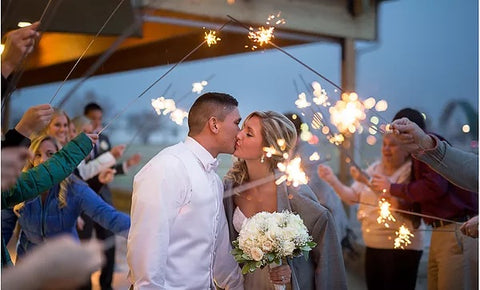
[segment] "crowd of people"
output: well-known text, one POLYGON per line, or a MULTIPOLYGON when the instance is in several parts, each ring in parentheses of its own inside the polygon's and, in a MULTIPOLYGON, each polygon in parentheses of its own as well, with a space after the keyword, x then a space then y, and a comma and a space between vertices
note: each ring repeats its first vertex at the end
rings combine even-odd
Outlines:
MULTIPOLYGON (((365 264, 366 288, 371 289, 415 289, 419 264, 425 242, 423 237, 426 227, 432 230, 428 263, 428 289, 478 289, 478 156, 455 148, 440 136, 427 132, 423 118, 418 111, 409 108, 398 111, 391 125, 392 130, 384 134, 380 158, 363 172, 357 167, 350 168, 354 184, 346 184, 338 179, 330 166, 302 163, 311 182, 300 186, 274 182, 278 173, 277 164, 287 161, 291 154, 304 154, 299 137, 299 125, 291 115, 269 111, 254 111, 242 120, 237 99, 228 94, 209 92, 196 99, 188 114, 188 135, 185 140, 162 150, 144 165, 134 177, 130 215, 117 211, 112 204, 112 194, 108 186, 116 174, 124 174, 142 160, 140 154, 134 154, 122 162, 118 162, 124 155, 125 145, 112 146, 108 138, 102 131, 103 108, 96 103, 85 104, 84 115, 71 118, 65 112, 46 103, 29 108, 15 127, 2 135, 2 286, 8 289, 43 289, 53 285, 57 287, 91 289, 90 273, 101 268, 99 283, 102 289, 111 289, 115 257, 114 234, 127 238, 128 277, 133 289, 278 289, 279 284, 286 289, 348 289, 341 241, 348 235, 348 222, 340 199, 347 204, 359 204, 358 216, 366 249, 365 264), (278 267, 265 267, 245 272, 230 251, 247 219, 261 212, 281 212, 286 210, 299 215, 316 245, 308 256, 286 257, 278 267), (393 223, 411 228, 414 236, 406 249, 393 249, 394 228, 377 222, 379 199, 386 199, 393 208, 403 211, 393 223), (222 181, 216 172, 218 154, 234 155, 234 162, 222 181), (18 231, 15 266, 5 246, 14 235, 16 227, 18 231), (269 148, 280 154, 268 155, 264 148, 269 148)), ((31 52, 39 36, 36 24, 7 33, 5 50, 2 56, 2 100, 8 97, 11 78, 22 59, 31 52)))

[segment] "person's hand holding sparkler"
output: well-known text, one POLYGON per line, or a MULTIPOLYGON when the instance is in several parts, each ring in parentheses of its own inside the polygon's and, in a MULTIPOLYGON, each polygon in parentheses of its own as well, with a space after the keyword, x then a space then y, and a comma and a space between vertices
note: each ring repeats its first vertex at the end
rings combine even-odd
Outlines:
POLYGON ((363 171, 355 166, 351 166, 350 169, 350 173, 353 179, 357 181, 366 184, 367 186, 371 186, 370 185, 371 178, 363 171))
POLYGON ((403 148, 410 153, 418 153, 425 150, 431 149, 435 147, 435 142, 433 138, 427 134, 415 123, 406 118, 402 118, 392 122, 390 126, 398 140, 402 143, 403 148))

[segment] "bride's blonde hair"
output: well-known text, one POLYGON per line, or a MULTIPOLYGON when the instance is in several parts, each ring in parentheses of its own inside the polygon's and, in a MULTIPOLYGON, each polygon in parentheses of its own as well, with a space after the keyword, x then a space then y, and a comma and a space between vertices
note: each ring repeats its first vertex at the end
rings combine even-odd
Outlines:
MULTIPOLYGON (((290 154, 296 143, 297 135, 294 124, 285 116, 279 113, 272 111, 255 111, 247 116, 243 124, 242 129, 245 125, 245 122, 254 116, 260 117, 261 123, 261 133, 263 141, 263 147, 273 147, 281 155, 273 155, 270 157, 265 157, 264 162, 268 164, 271 172, 272 172, 277 168, 277 164, 286 161, 282 153, 288 153, 290 154), (285 140, 284 145, 280 147, 279 140, 285 140)), ((242 184, 249 181, 248 172, 245 160, 239 159, 237 158, 232 167, 225 176, 225 179, 233 182, 234 186, 242 184)))
MULTIPOLYGON (((58 152, 62 147, 55 137, 48 135, 41 135, 32 140, 29 150, 35 155, 39 148, 41 144, 45 141, 51 141, 55 146, 58 152)), ((67 199, 66 197, 68 186, 70 182, 70 177, 68 177, 59 183, 60 189, 58 195, 59 204, 59 208, 63 208, 63 207, 67 206, 67 199)), ((14 206, 13 210, 16 215, 20 217, 20 210, 25 206, 25 201, 14 206)), ((29 159, 27 163, 23 169, 24 172, 34 167, 33 159, 29 159)))

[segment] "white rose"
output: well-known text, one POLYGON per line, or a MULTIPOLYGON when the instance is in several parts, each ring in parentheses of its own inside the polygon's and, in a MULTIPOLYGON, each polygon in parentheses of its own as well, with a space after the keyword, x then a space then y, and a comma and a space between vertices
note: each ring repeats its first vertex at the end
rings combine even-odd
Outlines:
POLYGON ((262 250, 258 248, 252 248, 250 255, 255 261, 259 261, 262 260, 263 256, 263 254, 264 254, 262 250))
POLYGON ((294 250, 295 250, 295 244, 292 242, 289 241, 284 243, 284 249, 283 247, 284 253, 287 257, 288 256, 292 255, 294 250))
POLYGON ((271 251, 273 247, 273 243, 269 240, 265 240, 267 241, 264 241, 262 247, 263 251, 267 252, 271 251))

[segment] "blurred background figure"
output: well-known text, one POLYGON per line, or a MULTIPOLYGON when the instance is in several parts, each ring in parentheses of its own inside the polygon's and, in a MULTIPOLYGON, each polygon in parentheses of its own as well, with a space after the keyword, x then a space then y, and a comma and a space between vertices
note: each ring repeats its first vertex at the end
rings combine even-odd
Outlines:
POLYGON ((295 126, 297 134, 297 142, 293 151, 293 156, 300 156, 302 161, 301 164, 302 168, 308 177, 308 185, 316 195, 320 203, 330 211, 334 217, 339 241, 343 244, 347 244, 347 233, 353 233, 348 227, 348 219, 343 205, 341 200, 327 183, 318 177, 317 171, 317 167, 320 161, 310 161, 310 156, 316 152, 318 153, 319 149, 300 138, 302 132, 301 128, 303 121, 300 115, 292 112, 289 112, 284 114, 295 126))
MULTIPOLYGON (((377 180, 373 177, 372 184, 374 189, 379 190, 386 189, 385 197, 392 196, 403 199, 410 203, 418 203, 422 214, 440 218, 422 218, 425 223, 433 228, 430 243, 427 280, 429 289, 478 289, 478 240, 458 234, 459 224, 467 221, 478 214, 478 194, 468 191, 453 184, 432 169, 425 163, 413 158, 411 180, 407 183, 388 182, 377 180)), ((422 130, 426 131, 425 119, 419 111, 411 108, 404 108, 397 112, 392 121, 403 118, 407 118, 418 125, 422 130)), ((436 135, 440 139, 444 139, 440 136, 436 135)))
MULTIPOLYGON (((382 190, 375 190, 368 179, 354 166, 350 167, 351 174, 355 181, 351 186, 344 185, 335 175, 330 167, 323 165, 318 165, 318 175, 332 186, 335 191, 345 203, 352 204, 359 203, 357 217, 362 226, 362 235, 366 246, 365 263, 365 270, 366 282, 368 290, 377 289, 415 289, 418 268, 423 248, 423 232, 415 229, 419 226, 413 223, 409 216, 395 215, 397 221, 389 223, 389 227, 377 221, 378 213, 378 202, 382 197, 382 190), (394 249, 395 232, 403 223, 414 235, 411 240, 412 242, 407 249, 394 249)), ((409 182, 411 173, 411 161, 408 152, 402 150, 392 134, 386 134, 383 139, 381 159, 367 168, 366 173, 370 176, 402 184, 409 182)), ((400 199, 393 198, 389 200, 394 208, 408 209, 411 205, 400 199)))
MULTIPOLYGON (((113 237, 113 233, 94 222, 87 216, 82 214, 81 217, 84 223, 82 229, 78 229, 78 234, 82 240, 86 240, 91 239, 94 228, 96 236, 99 240, 105 240, 113 237)), ((108 289, 112 289, 112 282, 115 264, 115 245, 105 250, 106 262, 102 269, 100 276, 100 285, 102 290, 108 289)), ((96 103, 89 103, 84 108, 84 116, 90 119, 92 123, 94 132, 98 132, 102 129, 103 113, 103 109, 96 103)), ((99 194, 102 199, 109 204, 113 206, 112 198, 112 194, 107 184, 102 183, 97 176, 86 181, 92 189, 99 194)), ((106 152, 113 150, 108 137, 103 132, 99 136, 99 140, 92 153, 91 159, 94 160, 106 152)), ((136 165, 141 161, 141 154, 134 154, 125 161, 114 165, 115 174, 126 174, 129 168, 136 165)), ((90 284, 81 289, 91 289, 90 284)), ((124 150, 125 145, 122 145, 124 150)), ((121 153, 123 156, 123 149, 121 153)))

